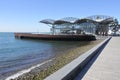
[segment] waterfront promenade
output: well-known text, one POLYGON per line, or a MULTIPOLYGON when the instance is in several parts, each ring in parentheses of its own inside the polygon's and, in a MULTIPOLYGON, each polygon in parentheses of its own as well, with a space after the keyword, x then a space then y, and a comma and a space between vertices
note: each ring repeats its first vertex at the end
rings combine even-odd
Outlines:
POLYGON ((86 80, 119 80, 120 78, 120 43, 119 45, 120 41, 120 37, 112 37, 111 39, 106 46, 99 55, 93 63, 89 68, 90 69, 87 69, 88 67, 86 66, 86 70, 88 71, 84 72, 85 68, 83 71, 84 75, 83 74, 81 78, 81 73, 77 76, 75 80, 81 80, 79 79, 86 80))

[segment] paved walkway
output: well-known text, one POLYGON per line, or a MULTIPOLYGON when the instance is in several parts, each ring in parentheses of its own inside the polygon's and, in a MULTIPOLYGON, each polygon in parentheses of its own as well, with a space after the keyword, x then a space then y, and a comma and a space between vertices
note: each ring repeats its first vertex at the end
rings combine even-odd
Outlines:
MULTIPOLYGON (((108 43, 101 53, 100 54, 96 60, 89 69, 86 73, 82 78, 82 80, 120 80, 120 37, 112 37, 112 38, 108 43)), ((79 76, 76 76, 78 77, 74 80, 80 80, 79 76)))

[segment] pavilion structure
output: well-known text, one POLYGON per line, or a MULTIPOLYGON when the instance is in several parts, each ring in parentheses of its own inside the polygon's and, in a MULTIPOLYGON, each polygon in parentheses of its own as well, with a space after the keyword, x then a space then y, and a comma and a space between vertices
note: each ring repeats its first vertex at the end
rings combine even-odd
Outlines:
POLYGON ((48 19, 41 20, 40 22, 46 24, 51 27, 51 31, 52 35, 79 35, 83 34, 81 35, 87 34, 100 35, 107 36, 110 29, 113 33, 114 31, 114 34, 119 30, 120 26, 118 23, 118 20, 116 18, 108 16, 100 15, 93 15, 95 16, 90 16, 85 18, 81 18, 81 19, 73 17, 68 17, 56 20, 48 19))

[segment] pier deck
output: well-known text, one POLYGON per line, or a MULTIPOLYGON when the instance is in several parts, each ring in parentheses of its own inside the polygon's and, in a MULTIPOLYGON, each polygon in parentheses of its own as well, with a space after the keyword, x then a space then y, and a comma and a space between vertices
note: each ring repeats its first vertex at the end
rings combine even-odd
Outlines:
POLYGON ((111 39, 103 50, 95 61, 85 74, 84 77, 83 75, 81 79, 81 73, 77 76, 75 80, 82 80, 80 79, 85 80, 119 80, 120 78, 120 44, 119 46, 120 41, 120 37, 112 37, 112 39, 111 39))
POLYGON ((17 38, 24 39, 22 38, 27 39, 34 39, 47 40, 56 40, 63 41, 61 40, 66 41, 75 41, 73 40, 78 41, 89 41, 96 40, 96 39, 95 35, 57 35, 43 34, 38 34, 24 33, 15 33, 15 37, 17 38))

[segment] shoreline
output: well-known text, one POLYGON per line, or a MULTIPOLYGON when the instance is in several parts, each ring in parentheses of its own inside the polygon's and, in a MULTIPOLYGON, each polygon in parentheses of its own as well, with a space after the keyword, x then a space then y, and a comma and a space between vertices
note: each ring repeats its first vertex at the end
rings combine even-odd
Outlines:
MULTIPOLYGON (((58 55, 53 58, 49 60, 47 60, 41 63, 31 67, 27 69, 25 69, 21 71, 20 71, 17 73, 10 76, 5 79, 6 80, 11 80, 9 79, 15 80, 19 80, 17 79, 22 80, 28 80, 30 76, 30 80, 37 80, 35 79, 31 79, 35 77, 37 78, 37 76, 42 75, 39 73, 43 72, 42 76, 42 79, 45 77, 49 75, 54 72, 58 70, 58 69, 62 67, 73 60, 77 57, 84 53, 86 51, 84 50, 86 48, 92 49, 90 48, 94 47, 89 45, 94 45, 90 43, 92 42, 88 43, 90 42, 87 43, 87 41, 82 47, 84 48, 83 50, 83 51, 80 49, 81 51, 79 55, 74 55, 76 56, 72 55, 75 56, 70 58, 73 58, 69 61, 66 61, 66 62, 62 64, 62 65, 61 67, 61 62, 59 66, 56 66, 58 67, 54 69, 56 70, 51 71, 47 70, 52 68, 50 67, 56 67, 53 65, 56 65, 56 63, 59 64, 58 62, 63 58, 65 58, 63 57, 67 55, 66 54, 62 54, 58 55), (44 74, 46 73, 44 73, 46 70, 48 73, 44 74), (47 74, 49 73, 50 73, 50 74, 47 74), (45 76, 43 75, 45 75, 47 75, 45 76)), ((79 49, 77 52, 77 48, 81 48, 81 47, 76 47, 71 49, 70 48, 70 52, 69 50, 67 51, 66 52, 66 53, 70 53, 74 52, 75 49, 75 53, 79 52, 79 49)), ((93 41, 92 40, 93 43, 98 42, 96 45, 101 42, 100 40, 103 40, 101 39, 99 40, 93 41)))
MULTIPOLYGON (((19 71, 8 76, 5 76, 7 77, 2 79, 5 80, 9 80, 14 79, 17 80, 15 79, 21 76, 23 76, 28 73, 28 75, 30 71, 31 73, 32 69, 34 71, 38 66, 38 68, 43 66, 47 64, 48 63, 49 64, 53 64, 51 63, 50 62, 56 58, 58 56, 64 53, 68 52, 73 49, 78 47, 79 46, 75 46, 71 48, 66 50, 67 51, 59 52, 59 54, 55 55, 54 56, 50 58, 45 60, 45 61, 40 62, 36 62, 38 63, 27 68, 25 68, 21 70, 19 70, 19 71)), ((50 65, 48 65, 48 66, 49 66, 50 65)), ((42 69, 41 68, 41 70, 42 70, 42 69)))
POLYGON ((32 70, 45 64, 52 61, 54 58, 53 59, 47 60, 41 63, 31 67, 30 68, 19 71, 16 73, 6 78, 5 80, 9 80, 13 79, 18 78, 18 77, 30 72, 32 70))

